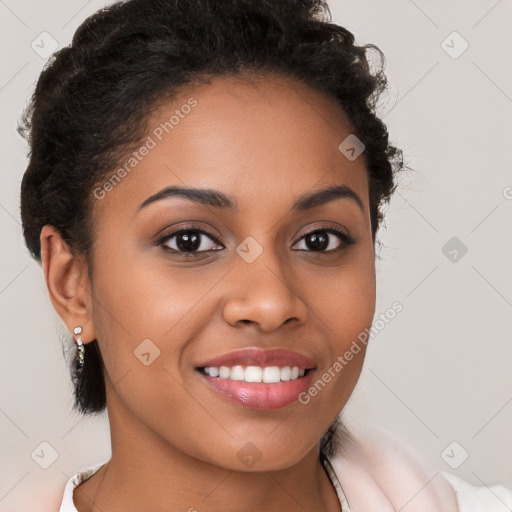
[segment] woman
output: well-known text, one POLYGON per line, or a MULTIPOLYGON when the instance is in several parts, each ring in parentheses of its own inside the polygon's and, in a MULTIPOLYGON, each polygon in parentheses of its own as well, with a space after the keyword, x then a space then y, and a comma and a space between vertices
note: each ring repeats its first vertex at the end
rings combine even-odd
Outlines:
MULTIPOLYGON (((383 72, 371 74, 366 55, 373 48, 356 46, 351 32, 330 22, 322 0, 171 0, 163 1, 133 0, 112 5, 87 19, 75 33, 72 45, 59 51, 41 75, 25 119, 25 132, 31 144, 30 161, 22 183, 22 217, 25 240, 32 255, 41 262, 52 304, 78 345, 72 370, 77 410, 88 415, 108 410, 112 442, 112 458, 75 475, 67 484, 60 511, 175 510, 328 510, 386 510, 450 511, 489 510, 476 489, 450 475, 429 476, 423 466, 402 452, 362 442, 337 421, 360 375, 366 349, 365 336, 375 313, 375 243, 383 206, 393 194, 402 164, 400 151, 389 144, 386 127, 376 116, 373 105, 386 84, 383 72)), ((506 489, 495 487, 503 502, 512 500, 506 489)))

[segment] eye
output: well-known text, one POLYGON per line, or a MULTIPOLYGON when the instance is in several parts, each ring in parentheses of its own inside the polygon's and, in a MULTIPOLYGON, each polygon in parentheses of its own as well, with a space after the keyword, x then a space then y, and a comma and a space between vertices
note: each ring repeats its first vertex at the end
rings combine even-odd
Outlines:
MULTIPOLYGON (((204 253, 220 250, 224 248, 213 235, 202 229, 193 226, 181 228, 162 237, 155 245, 163 246, 163 249, 178 256, 190 257, 199 256, 200 253, 204 253)), ((354 239, 342 231, 332 227, 327 227, 323 228, 318 228, 306 234, 295 244, 296 248, 294 250, 323 253, 336 253, 355 243, 354 239)))
POLYGON ((320 228, 310 232, 303 236, 299 241, 302 246, 295 250, 300 250, 316 252, 335 252, 342 250, 346 247, 355 243, 353 238, 342 231, 332 227, 327 228, 320 228))
POLYGON ((162 245, 165 250, 187 256, 193 255, 197 253, 219 250, 223 248, 212 235, 201 229, 191 227, 186 228, 182 228, 166 235, 158 241, 157 245, 162 245))

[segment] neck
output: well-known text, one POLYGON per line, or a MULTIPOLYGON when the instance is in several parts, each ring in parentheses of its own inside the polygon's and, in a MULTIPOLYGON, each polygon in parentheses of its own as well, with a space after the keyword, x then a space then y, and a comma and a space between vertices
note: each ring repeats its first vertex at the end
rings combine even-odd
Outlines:
POLYGON ((220 510, 224 512, 252 512, 256 510, 264 510, 270 512, 287 510, 339 512, 340 505, 335 491, 319 459, 317 443, 298 463, 284 469, 264 471, 236 471, 211 464, 178 450, 134 417, 125 409, 116 407, 113 411, 109 408, 109 416, 112 445, 112 458, 99 471, 75 490, 74 501, 79 512, 120 511, 151 510, 155 512, 174 510, 197 512, 220 510))

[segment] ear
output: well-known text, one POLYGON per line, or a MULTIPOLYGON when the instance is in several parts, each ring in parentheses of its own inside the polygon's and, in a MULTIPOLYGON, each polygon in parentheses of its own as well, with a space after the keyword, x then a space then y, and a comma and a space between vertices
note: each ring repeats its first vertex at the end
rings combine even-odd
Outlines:
POLYGON ((45 225, 42 229, 40 237, 42 267, 50 298, 54 308, 65 324, 69 332, 73 335, 73 329, 78 326, 82 326, 82 340, 84 344, 96 338, 93 320, 92 300, 90 292, 91 286, 89 281, 87 265, 83 258, 78 258, 72 254, 67 243, 63 240, 56 228, 50 225, 45 225))

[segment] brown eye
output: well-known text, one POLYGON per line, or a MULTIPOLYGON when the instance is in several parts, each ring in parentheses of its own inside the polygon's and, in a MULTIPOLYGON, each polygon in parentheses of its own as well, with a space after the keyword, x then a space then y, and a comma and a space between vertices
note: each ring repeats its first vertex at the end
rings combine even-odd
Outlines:
POLYGON ((353 238, 339 230, 332 228, 321 228, 313 231, 303 236, 299 242, 302 246, 295 250, 302 250, 316 252, 328 252, 340 250, 349 245, 355 243, 353 238))
POLYGON ((215 241, 211 235, 202 230, 196 229, 181 229, 167 235, 159 241, 159 245, 163 245, 169 251, 183 254, 198 253, 221 249, 224 248, 215 241))

